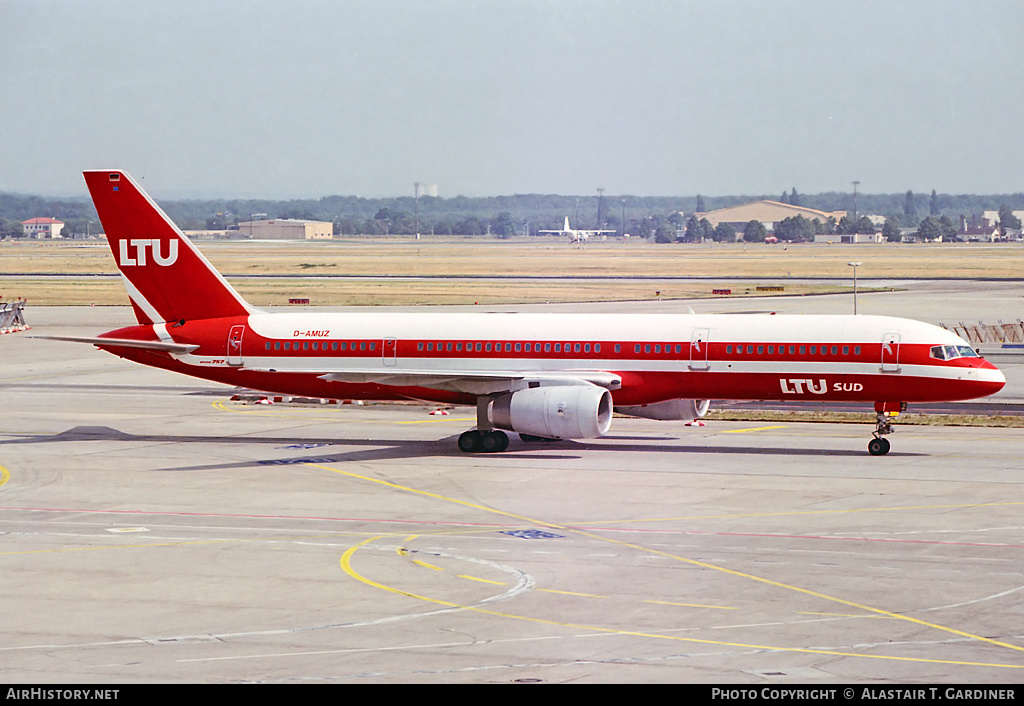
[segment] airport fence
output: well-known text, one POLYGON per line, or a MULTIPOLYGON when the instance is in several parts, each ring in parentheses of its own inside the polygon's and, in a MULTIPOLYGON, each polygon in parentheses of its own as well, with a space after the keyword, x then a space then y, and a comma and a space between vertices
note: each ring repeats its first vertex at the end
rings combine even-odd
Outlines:
POLYGON ((972 344, 989 344, 993 343, 1008 344, 1024 344, 1024 322, 1019 319, 1014 323, 1005 323, 1000 320, 997 324, 986 324, 980 321, 975 325, 962 323, 950 327, 940 323, 942 327, 952 331, 972 344))

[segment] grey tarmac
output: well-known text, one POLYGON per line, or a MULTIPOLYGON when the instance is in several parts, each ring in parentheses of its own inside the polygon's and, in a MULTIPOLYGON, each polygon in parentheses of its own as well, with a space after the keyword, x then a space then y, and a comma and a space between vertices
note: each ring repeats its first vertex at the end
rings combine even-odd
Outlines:
MULTIPOLYGON (((456 435, 473 424, 473 411, 455 408, 445 417, 422 405, 256 405, 230 402, 231 388, 140 367, 83 345, 0 335, 0 537, 0 657, 5 681, 31 683, 224 682, 689 682, 773 685, 787 683, 1019 683, 1024 673, 1024 481, 1024 429, 897 427, 891 454, 877 459, 864 452, 871 425, 712 422, 703 427, 617 417, 609 436, 592 442, 512 443, 506 454, 475 456, 457 452, 456 435)), ((914 291, 863 295, 860 310, 937 321, 935 298, 942 292, 951 316, 992 319, 1024 301, 1013 287, 965 291, 961 303, 940 284, 914 291)), ((132 322, 128 308, 27 308, 33 335, 91 335, 132 322)), ((797 306, 844 308, 849 298, 774 299, 773 311, 797 306)), ((1024 375, 1009 359, 1006 400, 1019 401, 1024 375)), ((764 300, 716 302, 715 307, 762 311, 764 300)), ((685 302, 656 302, 670 310, 685 310, 685 302)))

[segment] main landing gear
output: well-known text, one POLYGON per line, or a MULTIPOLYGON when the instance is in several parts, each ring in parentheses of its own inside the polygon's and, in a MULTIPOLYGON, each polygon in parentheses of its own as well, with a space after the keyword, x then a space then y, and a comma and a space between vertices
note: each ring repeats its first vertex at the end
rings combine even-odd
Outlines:
MULTIPOLYGON (((458 449, 465 453, 499 453, 507 450, 509 445, 509 437, 503 430, 493 428, 491 413, 491 404, 494 397, 480 396, 477 400, 477 428, 462 433, 458 440, 458 449)), ((521 440, 527 443, 554 441, 549 438, 518 432, 521 440)))
POLYGON ((465 453, 497 453, 505 451, 509 444, 509 438, 503 431, 491 429, 482 430, 474 429, 461 434, 458 441, 458 448, 465 453))
POLYGON ((479 396, 477 400, 477 428, 467 431, 460 435, 458 442, 458 449, 465 453, 500 453, 508 449, 509 439, 505 432, 493 428, 490 416, 490 405, 493 398, 486 396, 479 396))
POLYGON ((875 403, 876 419, 876 427, 873 433, 873 438, 868 445, 868 450, 871 455, 878 456, 887 454, 890 449, 890 442, 884 436, 890 434, 894 431, 892 427, 893 421, 898 414, 906 409, 906 403, 875 403))

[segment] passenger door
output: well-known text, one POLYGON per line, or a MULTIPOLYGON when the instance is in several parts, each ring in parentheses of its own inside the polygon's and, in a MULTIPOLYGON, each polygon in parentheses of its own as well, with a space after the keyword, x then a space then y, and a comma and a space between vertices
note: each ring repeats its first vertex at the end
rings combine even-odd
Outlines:
POLYGON ((230 330, 227 343, 227 351, 228 365, 235 366, 243 366, 242 351, 242 343, 245 327, 244 325, 234 325, 230 330))
POLYGON ((691 336, 689 369, 694 370, 707 370, 709 367, 708 357, 709 337, 709 329, 705 328, 693 329, 691 336))
POLYGON ((881 372, 899 372, 899 356, 900 334, 896 333, 886 333, 883 337, 881 355, 881 372))
POLYGON ((396 366, 397 352, 397 340, 394 338, 384 338, 382 346, 382 362, 384 366, 392 367, 396 366))

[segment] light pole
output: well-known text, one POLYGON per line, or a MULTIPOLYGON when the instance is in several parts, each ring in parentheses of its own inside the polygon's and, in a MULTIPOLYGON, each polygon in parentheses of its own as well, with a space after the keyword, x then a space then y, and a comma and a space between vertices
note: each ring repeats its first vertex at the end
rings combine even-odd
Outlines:
POLYGON ((420 183, 415 181, 414 186, 415 216, 415 236, 418 241, 420 237, 418 215, 418 202, 420 187, 420 183))
POLYGON ((858 314, 857 313, 857 295, 858 291, 857 286, 857 267, 861 265, 861 262, 849 262, 847 265, 853 267, 854 291, 854 315, 858 314))

